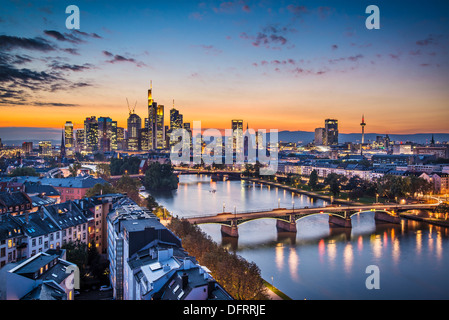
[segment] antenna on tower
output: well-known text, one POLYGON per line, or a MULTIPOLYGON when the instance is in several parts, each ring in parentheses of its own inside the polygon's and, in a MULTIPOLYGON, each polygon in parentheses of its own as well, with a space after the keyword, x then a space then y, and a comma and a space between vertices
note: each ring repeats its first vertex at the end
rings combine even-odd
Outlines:
POLYGON ((133 109, 133 113, 135 113, 135 109, 137 104, 137 99, 136 101, 133 109))
POLYGON ((175 105, 174 99, 173 100, 173 109, 175 105))

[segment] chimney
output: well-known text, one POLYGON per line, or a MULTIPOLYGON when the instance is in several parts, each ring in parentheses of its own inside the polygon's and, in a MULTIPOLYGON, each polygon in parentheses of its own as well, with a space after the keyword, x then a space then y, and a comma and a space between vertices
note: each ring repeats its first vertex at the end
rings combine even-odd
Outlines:
POLYGON ((44 210, 42 205, 39 209, 39 214, 41 219, 43 220, 44 218, 44 210))
POLYGON ((211 279, 209 281, 208 279, 207 286, 207 290, 209 300, 211 297, 212 299, 212 292, 214 291, 215 287, 215 281, 211 279))
POLYGON ((25 213, 25 223, 28 224, 29 222, 29 213, 27 210, 25 213))
POLYGON ((187 288, 188 284, 188 277, 187 273, 184 272, 181 277, 182 281, 182 289, 185 290, 187 288))

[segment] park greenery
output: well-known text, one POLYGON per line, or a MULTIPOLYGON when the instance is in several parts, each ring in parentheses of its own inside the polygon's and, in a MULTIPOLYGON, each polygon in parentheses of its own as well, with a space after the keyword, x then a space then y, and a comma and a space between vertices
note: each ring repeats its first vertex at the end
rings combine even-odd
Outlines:
POLYGON ((264 282, 261 276, 259 267, 253 262, 249 262, 235 253, 231 253, 221 246, 216 243, 196 225, 190 224, 187 220, 183 219, 172 218, 168 228, 172 230, 182 241, 184 249, 191 255, 195 257, 201 265, 206 265, 211 271, 213 276, 225 289, 230 294, 237 300, 257 300, 268 299, 264 282))
POLYGON ((108 261, 101 256, 96 249, 95 242, 92 240, 89 245, 79 240, 67 242, 61 248, 66 250, 66 260, 74 263, 78 266, 80 273, 80 284, 82 290, 92 285, 101 285, 109 283, 108 274, 108 261))
POLYGON ((415 197, 419 194, 427 194, 433 191, 433 184, 425 179, 412 175, 406 177, 391 175, 386 175, 380 178, 370 181, 362 178, 356 175, 349 178, 335 173, 330 173, 320 182, 317 171, 313 170, 308 178, 308 182, 302 181, 305 177, 295 174, 290 174, 282 181, 286 184, 294 187, 322 193, 329 193, 336 198, 340 196, 343 192, 345 196, 351 199, 357 199, 365 197, 380 197, 389 200, 408 197, 415 197))
POLYGON ((142 160, 136 157, 126 157, 124 158, 111 158, 110 165, 110 175, 114 176, 121 175, 126 174, 124 173, 131 174, 138 174, 139 172, 139 168, 141 161, 142 160))
POLYGON ((161 164, 158 162, 152 162, 149 166, 145 173, 145 178, 144 176, 143 183, 144 187, 148 190, 158 190, 163 191, 177 189, 179 180, 176 174, 174 174, 174 167, 170 164, 161 164))
POLYGON ((39 176, 39 172, 38 174, 35 169, 31 167, 17 167, 12 171, 10 175, 11 177, 22 176, 39 176))

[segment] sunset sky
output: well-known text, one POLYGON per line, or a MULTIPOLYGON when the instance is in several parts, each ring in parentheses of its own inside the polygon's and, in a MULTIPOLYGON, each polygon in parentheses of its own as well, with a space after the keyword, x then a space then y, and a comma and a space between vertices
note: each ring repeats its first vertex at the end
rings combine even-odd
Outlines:
MULTIPOLYGON (((68 119, 79 129, 87 116, 109 116, 124 128, 128 114, 126 97, 142 118, 147 117, 147 91, 152 79, 154 100, 165 106, 165 120, 167 125, 173 100, 187 122, 201 121, 204 128, 230 128, 231 119, 242 119, 253 129, 267 129, 311 131, 324 125, 324 118, 337 118, 342 133, 359 132, 362 113, 367 123, 365 132, 380 133, 421 133, 432 132, 449 133, 449 1, 395 1, 391 0, 349 1, 243 1, 17 1, 1 0, 0 8, 0 127, 38 127, 61 128, 68 119), (365 28, 366 6, 374 4, 380 8, 381 30, 369 30, 365 28), (81 9, 79 30, 68 30, 65 26, 66 17, 65 8, 73 3, 81 9)), ((10 133, 20 130, 11 128, 10 133)))

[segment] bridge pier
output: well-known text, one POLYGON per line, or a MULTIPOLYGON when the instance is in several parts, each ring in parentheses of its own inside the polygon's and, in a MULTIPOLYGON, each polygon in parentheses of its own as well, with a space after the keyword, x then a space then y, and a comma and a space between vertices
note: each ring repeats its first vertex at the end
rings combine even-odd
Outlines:
POLYGON ((293 221, 289 221, 289 222, 281 220, 277 220, 276 225, 277 231, 280 232, 297 232, 296 222, 293 218, 293 221))
POLYGON ((231 225, 230 226, 226 225, 221 225, 221 232, 222 236, 233 237, 237 238, 239 237, 237 223, 235 220, 231 221, 231 225))
POLYGON ((374 219, 377 221, 385 222, 390 223, 400 224, 401 219, 400 219, 399 215, 393 215, 388 213, 384 211, 377 211, 376 210, 374 219))
POLYGON ((335 215, 329 215, 329 223, 330 225, 334 225, 340 227, 348 228, 352 228, 352 222, 350 218, 346 217, 342 217, 335 215))

